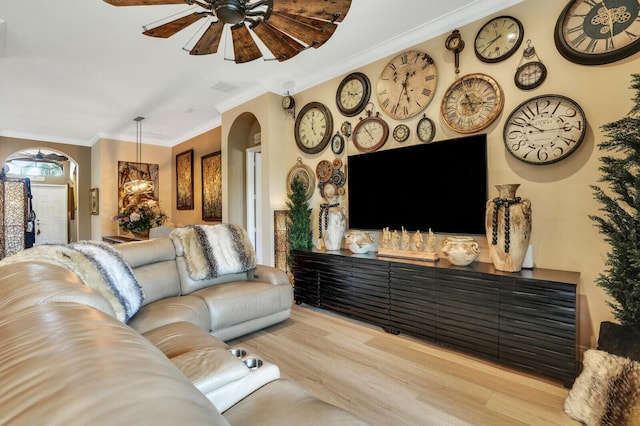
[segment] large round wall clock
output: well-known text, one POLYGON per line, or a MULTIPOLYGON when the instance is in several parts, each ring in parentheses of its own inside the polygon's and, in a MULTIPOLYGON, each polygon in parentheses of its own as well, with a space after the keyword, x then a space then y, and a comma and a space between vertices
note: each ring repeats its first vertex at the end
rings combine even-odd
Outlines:
POLYGON ((336 103, 338 108, 342 114, 349 117, 354 116, 363 111, 369 101, 371 93, 371 87, 369 79, 365 74, 359 72, 355 72, 348 75, 343 79, 338 88, 336 94, 336 103))
POLYGON ((333 133, 333 119, 330 110, 323 104, 319 102, 310 102, 303 107, 296 118, 294 130, 295 140, 297 145, 300 150, 306 153, 313 154, 320 152, 326 147, 330 140, 333 133))
POLYGON ((354 128, 352 136, 353 142, 357 149, 362 152, 368 152, 377 150, 386 143, 389 135, 389 126, 377 113, 374 117, 370 113, 367 117, 360 120, 354 128))
POLYGON ((557 49, 566 59, 579 64, 590 65, 606 64, 620 60, 640 51, 640 2, 636 0, 574 0, 569 2, 560 15, 556 24, 554 38, 557 49))
POLYGON ((512 111, 505 123, 503 136, 505 145, 508 151, 516 158, 527 163, 539 165, 557 162, 569 156, 578 148, 585 136, 587 123, 585 115, 581 107, 573 100, 562 95, 548 94, 531 98, 522 103, 512 111))
POLYGON ((464 76, 453 82, 444 95, 441 105, 441 112, 444 122, 454 131, 465 134, 477 132, 487 127, 497 119, 503 108, 504 102, 503 91, 497 82, 490 76, 480 73, 472 73, 464 76))
POLYGON ((416 115, 426 108, 433 98, 436 89, 437 77, 437 72, 434 60, 425 52, 413 50, 404 52, 392 59, 384 68, 377 83, 376 93, 379 106, 386 114, 395 119, 407 119, 416 115))
POLYGON ((515 53, 521 44, 524 36, 524 30, 520 21, 514 17, 508 16, 499 16, 490 20, 481 27, 476 36, 474 46, 476 56, 483 62, 492 63, 503 61, 515 53))

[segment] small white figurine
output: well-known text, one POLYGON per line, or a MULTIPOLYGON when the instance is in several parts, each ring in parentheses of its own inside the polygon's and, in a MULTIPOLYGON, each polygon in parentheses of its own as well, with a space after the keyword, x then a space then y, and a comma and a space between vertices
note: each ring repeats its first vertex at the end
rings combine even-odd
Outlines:
POLYGON ((429 253, 433 253, 435 252, 435 248, 436 238, 430 227, 429 232, 429 234, 425 251, 429 253))
POLYGON ((422 236, 419 230, 417 230, 413 237, 413 243, 415 251, 420 251, 421 243, 422 245, 423 240, 422 236))
POLYGON ((392 249, 397 250, 399 249, 400 241, 400 236, 397 231, 398 230, 394 230, 391 237, 392 249))
POLYGON ((403 225, 402 230, 402 242, 403 242, 402 246, 403 250, 409 250, 410 248, 410 237, 403 225))

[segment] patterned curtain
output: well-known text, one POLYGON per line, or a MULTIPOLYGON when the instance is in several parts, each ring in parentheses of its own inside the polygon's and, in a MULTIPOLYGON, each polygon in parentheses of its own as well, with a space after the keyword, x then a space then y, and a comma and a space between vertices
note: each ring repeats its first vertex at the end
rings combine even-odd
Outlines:
POLYGON ((28 215, 28 192, 26 179, 14 178, 0 177, 0 259, 24 250, 25 246, 25 232, 28 215))

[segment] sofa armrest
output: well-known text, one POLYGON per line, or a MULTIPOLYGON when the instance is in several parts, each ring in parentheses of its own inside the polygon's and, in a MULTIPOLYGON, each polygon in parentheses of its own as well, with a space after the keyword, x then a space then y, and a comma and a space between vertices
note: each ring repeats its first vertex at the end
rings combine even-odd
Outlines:
POLYGON ((290 284, 289 278, 287 274, 280 269, 273 267, 265 265, 257 265, 256 268, 248 272, 248 281, 259 281, 269 283, 276 285, 290 284))

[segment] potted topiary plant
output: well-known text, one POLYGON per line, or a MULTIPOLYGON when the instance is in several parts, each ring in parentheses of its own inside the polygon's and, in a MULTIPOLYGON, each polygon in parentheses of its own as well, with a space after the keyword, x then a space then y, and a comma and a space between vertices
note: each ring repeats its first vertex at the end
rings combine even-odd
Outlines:
POLYGON ((291 183, 291 190, 288 196, 287 206, 289 210, 287 212, 287 223, 286 227, 288 243, 287 264, 289 271, 292 271, 293 263, 293 251, 298 249, 307 250, 313 247, 313 233, 311 225, 311 216, 312 210, 309 205, 307 198, 305 185, 299 177, 295 177, 291 183))
POLYGON ((617 121, 603 125, 602 128, 608 139, 598 145, 599 149, 614 154, 602 156, 599 170, 603 173, 599 181, 607 184, 607 192, 599 186, 591 185, 596 199, 601 205, 602 216, 590 215, 611 247, 606 263, 607 268, 596 280, 597 285, 603 288, 613 300, 608 302, 619 324, 608 321, 602 322, 598 342, 598 348, 614 354, 640 360, 640 113, 640 74, 632 74, 631 88, 635 90, 634 105, 628 115, 617 121))

